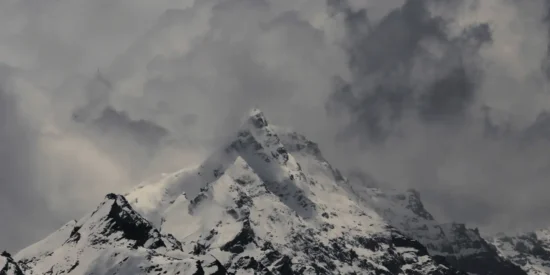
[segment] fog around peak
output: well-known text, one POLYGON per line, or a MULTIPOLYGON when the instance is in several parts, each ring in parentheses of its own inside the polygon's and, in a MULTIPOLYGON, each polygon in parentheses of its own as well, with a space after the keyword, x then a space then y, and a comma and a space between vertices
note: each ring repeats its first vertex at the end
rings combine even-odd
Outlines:
POLYGON ((550 158, 546 125, 548 107, 548 1, 480 0, 455 1, 371 0, 367 1, 259 0, 148 1, 122 0, 46 0, 38 1, 5 1, 0 4, 0 138, 0 167, 1 219, 11 221, 0 236, 0 246, 13 251, 33 242, 94 207, 108 192, 123 193, 147 178, 199 162, 235 133, 250 108, 259 107, 272 124, 293 128, 319 144, 324 156, 335 166, 357 178, 368 178, 370 185, 418 189, 429 210, 441 219, 465 222, 489 232, 548 226, 547 198, 550 158))

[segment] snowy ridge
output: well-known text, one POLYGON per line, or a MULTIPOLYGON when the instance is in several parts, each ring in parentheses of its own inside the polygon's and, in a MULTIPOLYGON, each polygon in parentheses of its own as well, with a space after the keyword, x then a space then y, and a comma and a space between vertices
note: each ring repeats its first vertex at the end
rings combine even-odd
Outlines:
MULTIPOLYGON (((14 257, 25 274, 275 274, 465 274, 450 266, 469 271, 468 264, 481 265, 492 262, 452 262, 453 259, 493 259, 479 234, 462 226, 438 224, 424 208, 417 192, 400 193, 352 184, 348 181, 324 159, 317 145, 301 135, 286 129, 270 125, 261 111, 254 108, 236 133, 235 138, 215 152, 201 164, 166 176, 156 182, 142 184, 124 196, 109 194, 96 210, 78 221, 70 222, 43 240, 23 250, 14 257)), ((494 267, 487 272, 470 272, 476 274, 521 274, 507 269, 500 273, 494 267)), ((508 264, 495 253, 496 259, 508 264)))
POLYGON ((503 256, 520 266, 530 275, 535 275, 550 274, 550 230, 546 229, 542 229, 533 232, 515 235, 516 236, 507 236, 503 234, 493 238, 491 241, 503 256))

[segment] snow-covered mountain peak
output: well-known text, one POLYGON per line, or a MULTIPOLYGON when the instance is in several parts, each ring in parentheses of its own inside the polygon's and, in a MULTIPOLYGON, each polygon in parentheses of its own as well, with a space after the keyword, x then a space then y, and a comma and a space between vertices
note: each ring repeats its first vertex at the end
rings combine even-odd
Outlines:
POLYGON ((265 185, 266 190, 278 195, 283 200, 301 209, 300 214, 311 215, 314 205, 307 200, 305 193, 309 184, 300 164, 288 151, 281 141, 275 127, 270 126, 260 109, 252 109, 243 124, 238 130, 234 138, 214 152, 199 165, 179 171, 166 177, 157 183, 141 185, 127 195, 128 201, 156 226, 162 226, 162 213, 176 201, 196 201, 208 195, 204 192, 213 183, 222 179, 228 170, 232 167, 246 166, 248 170, 252 171, 253 176, 259 178, 257 182, 265 185))
POLYGON ((252 268, 255 274, 340 274, 345 270, 358 273, 403 271, 423 269, 427 273, 455 274, 452 270, 431 260, 423 247, 393 229, 372 209, 354 200, 346 186, 344 177, 324 159, 317 145, 298 133, 270 124, 264 114, 258 109, 253 109, 245 119, 234 139, 222 146, 197 166, 179 171, 155 183, 142 185, 127 195, 128 201, 135 210, 158 227, 163 234, 171 234, 181 242, 183 251, 197 256, 210 255, 221 263, 231 272, 252 268))
POLYGON ((15 258, 27 274, 59 273, 72 274, 146 274, 160 267, 169 274, 249 274, 305 274, 434 274, 441 275, 462 274, 443 259, 454 260, 453 265, 476 274, 523 274, 504 269, 491 269, 498 272, 481 273, 474 267, 486 264, 491 264, 501 259, 483 246, 472 231, 438 224, 424 207, 417 191, 402 192, 375 188, 350 182, 323 157, 318 145, 302 135, 288 129, 272 125, 260 110, 254 108, 235 132, 235 136, 198 165, 167 175, 155 182, 144 183, 125 195, 108 194, 95 210, 78 221, 70 222, 44 240, 21 251, 15 258))
POLYGON ((231 143, 230 149, 234 150, 236 154, 242 158, 259 174, 267 181, 272 182, 278 182, 291 180, 301 172, 300 166, 282 143, 274 128, 269 125, 268 121, 262 112, 258 109, 253 109, 250 113, 249 118, 239 132, 236 140, 231 143))

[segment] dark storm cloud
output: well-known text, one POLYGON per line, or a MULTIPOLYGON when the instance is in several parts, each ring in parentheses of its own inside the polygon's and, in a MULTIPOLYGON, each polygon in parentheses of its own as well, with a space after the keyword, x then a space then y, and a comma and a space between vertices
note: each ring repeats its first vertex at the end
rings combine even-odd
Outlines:
POLYGON ((137 142, 146 146, 158 146, 162 139, 168 135, 168 131, 166 129, 151 122, 143 119, 137 120, 133 120, 124 112, 118 111, 111 107, 108 107, 103 110, 100 117, 93 122, 103 132, 127 135, 131 139, 135 139, 137 142))
POLYGON ((111 105, 111 97, 114 90, 112 82, 98 70, 93 78, 86 82, 84 86, 84 101, 81 106, 76 107, 71 116, 72 120, 78 124, 81 133, 98 149, 109 152, 109 158, 125 167, 136 181, 149 176, 147 170, 166 141, 170 134, 168 130, 152 121, 142 118, 134 119, 125 111, 118 110, 111 105))
POLYGON ((88 81, 84 87, 85 95, 85 101, 84 106, 79 107, 73 112, 72 117, 74 121, 79 122, 87 122, 96 119, 101 115, 102 111, 109 107, 110 99, 110 95, 113 89, 111 81, 104 77, 99 70, 98 70, 94 77, 88 81))
POLYGON ((38 1, 0 1, 0 61, 10 65, 10 101, 18 104, 7 103, 5 129, 9 146, 0 160, 16 159, 17 167, 28 165, 28 174, 6 172, 29 184, 4 186, 4 198, 23 196, 8 218, 15 225, 36 229, 12 239, 0 239, 0 246, 19 248, 34 241, 26 237, 51 233, 47 223, 33 217, 24 205, 37 205, 54 213, 36 212, 49 221, 78 219, 108 192, 125 192, 144 178, 195 164, 237 128, 242 115, 253 106, 260 107, 274 123, 295 128, 319 144, 330 163, 350 172, 352 180, 370 185, 418 188, 436 215, 490 227, 511 228, 513 224, 541 224, 550 217, 537 209, 545 209, 550 148, 543 133, 527 140, 525 133, 546 127, 535 118, 550 107, 546 78, 542 76, 541 63, 548 55, 548 25, 540 19, 546 17, 545 0, 521 1, 499 0, 430 1, 372 0, 326 1, 310 0, 223 0, 185 1, 163 0, 46 0, 38 1), (32 219, 14 219, 18 215, 32 219))
POLYGON ((474 68, 467 68, 472 64, 467 64, 462 55, 469 54, 472 58, 482 44, 491 41, 491 33, 487 24, 472 26, 465 30, 460 36, 451 38, 446 32, 448 23, 445 18, 433 15, 428 8, 430 1, 408 1, 400 8, 393 11, 372 27, 366 10, 354 11, 350 10, 345 1, 329 1, 333 8, 344 14, 348 39, 346 45, 352 77, 350 82, 336 81, 333 101, 329 101, 329 108, 345 107, 356 119, 351 127, 364 130, 364 134, 375 140, 382 140, 390 134, 395 124, 405 115, 417 115, 427 121, 447 122, 451 120, 462 118, 473 99, 475 86, 479 74, 471 74, 474 68))
POLYGON ((542 215, 538 210, 547 200, 540 194, 548 192, 546 180, 550 175, 549 141, 547 137, 547 111, 550 106, 539 101, 548 98, 547 81, 542 75, 548 43, 543 0, 527 4, 511 1, 410 1, 374 23, 368 20, 368 11, 351 10, 344 0, 333 6, 345 17, 349 66, 352 75, 349 79, 335 78, 334 91, 326 105, 330 115, 346 118, 348 122, 340 136, 346 147, 357 141, 363 149, 363 156, 343 161, 345 167, 359 167, 387 184, 420 189, 426 202, 438 217, 480 225, 486 230, 506 230, 547 225, 548 215, 542 215), (505 19, 504 13, 512 16, 505 19))
POLYGON ((155 148, 169 134, 168 130, 151 121, 140 119, 134 120, 125 112, 116 109, 110 105, 110 94, 113 89, 112 83, 98 71, 93 79, 90 80, 85 87, 86 95, 86 101, 84 106, 76 108, 72 115, 72 119, 76 122, 86 124, 107 135, 118 135, 122 138, 132 140, 146 147, 150 146, 155 148))

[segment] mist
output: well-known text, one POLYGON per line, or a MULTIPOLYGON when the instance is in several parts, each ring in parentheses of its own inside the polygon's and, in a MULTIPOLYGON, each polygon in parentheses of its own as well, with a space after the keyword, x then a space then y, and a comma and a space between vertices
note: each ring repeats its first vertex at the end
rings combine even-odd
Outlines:
POLYGON ((318 143, 326 158, 343 172, 366 173, 384 188, 417 188, 431 211, 440 220, 465 222, 487 232, 525 230, 549 225, 546 179, 550 176, 550 127, 548 81, 548 3, 543 0, 525 1, 503 0, 463 1, 441 0, 372 0, 368 1, 256 0, 151 1, 119 0, 45 0, 39 1, 4 1, 0 3, 0 164, 0 186, 2 230, 0 247, 15 251, 40 239, 69 220, 78 218, 91 209, 109 192, 125 193, 145 179, 199 162, 235 131, 243 116, 252 107, 260 107, 274 124, 291 127, 318 143))

